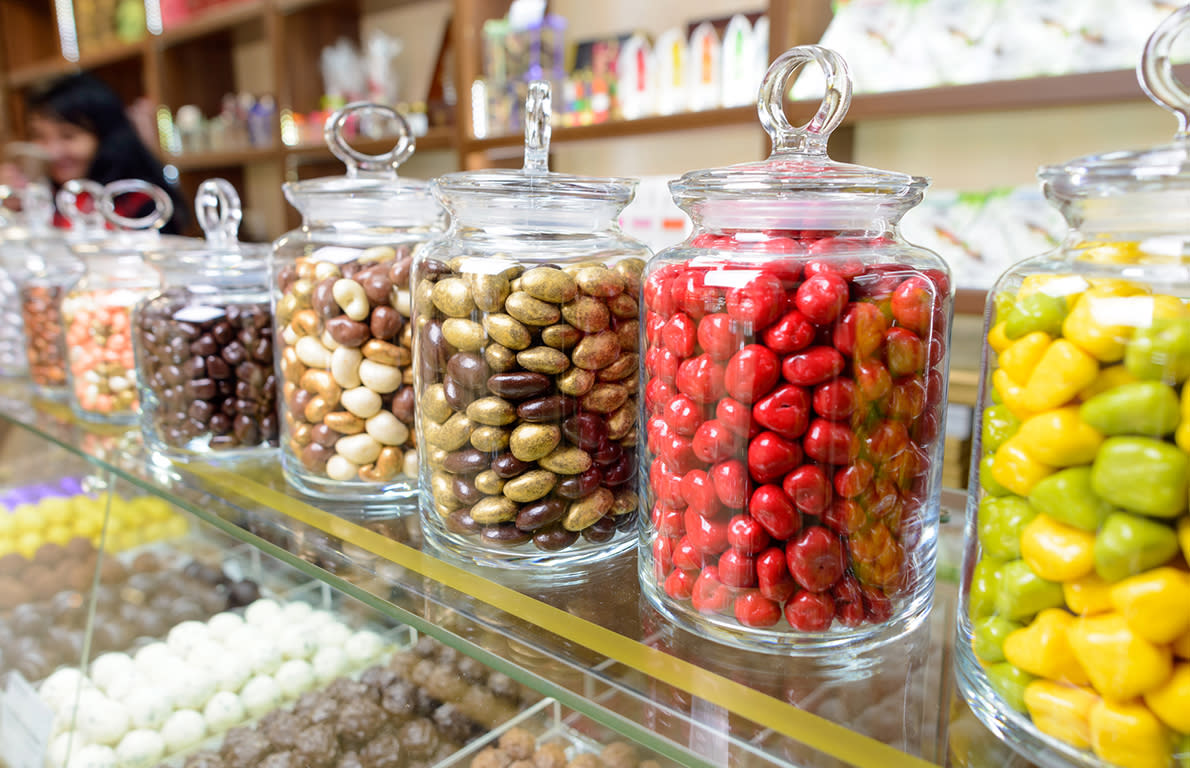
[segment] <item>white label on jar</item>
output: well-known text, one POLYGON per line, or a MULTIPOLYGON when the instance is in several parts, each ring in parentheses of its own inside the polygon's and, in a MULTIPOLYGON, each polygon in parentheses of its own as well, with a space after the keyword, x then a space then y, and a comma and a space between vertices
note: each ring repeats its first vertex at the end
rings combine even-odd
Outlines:
POLYGON ((462 261, 460 265, 460 272, 468 273, 489 274, 498 274, 507 270, 514 265, 509 261, 501 259, 471 257, 462 261))
POLYGON ((183 308, 174 313, 173 318, 176 321, 200 324, 214 320, 224 316, 226 314, 223 308, 207 305, 192 305, 183 308))
POLYGON ((40 699, 31 685, 15 670, 9 673, 7 688, 0 704, 0 755, 10 768, 41 768, 50 739, 54 715, 52 709, 40 699))
POLYGON ((726 270, 717 270, 706 273, 705 285, 718 287, 737 288, 744 286, 763 273, 759 270, 747 269, 736 270, 728 269, 726 270))
POLYGON ((316 250, 312 255, 312 259, 316 261, 327 262, 341 265, 359 258, 363 251, 360 249, 341 246, 325 246, 316 250))

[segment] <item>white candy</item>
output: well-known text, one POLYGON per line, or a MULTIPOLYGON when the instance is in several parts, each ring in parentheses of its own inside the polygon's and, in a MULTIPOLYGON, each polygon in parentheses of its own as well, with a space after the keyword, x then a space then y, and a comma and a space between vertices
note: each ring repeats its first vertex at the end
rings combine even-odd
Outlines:
POLYGON ((136 675, 136 666, 131 657, 123 653, 106 653, 94 659, 89 669, 89 675, 94 684, 106 692, 122 678, 127 678, 136 675))
POLYGON ((253 669, 251 660, 242 655, 228 653, 222 663, 209 670, 218 691, 231 692, 238 692, 253 674, 253 669))
POLYGON ((262 626, 274 623, 281 614, 281 608, 275 601, 265 598, 257 600, 247 607, 244 614, 245 621, 251 625, 262 626))
POLYGON ((301 629, 287 633, 281 637, 278 646, 281 653, 285 659, 308 659, 317 651, 318 645, 316 635, 307 629, 301 629))
POLYGON ((135 655, 134 659, 137 669, 140 673, 153 678, 158 671, 168 674, 170 670, 176 668, 182 661, 165 643, 155 642, 142 647, 135 655))
POLYGON ((320 683, 328 683, 345 672, 347 665, 347 658, 342 649, 335 647, 327 647, 318 651, 313 660, 313 665, 315 676, 320 683))
POLYGON ((340 622, 334 622, 320 627, 317 631, 317 643, 321 648, 334 647, 341 648, 351 636, 351 630, 340 622))
POLYGON ((161 735, 165 743, 166 751, 171 753, 180 751, 196 744, 202 740, 206 733, 206 722, 201 713, 187 709, 175 712, 169 717, 161 730, 161 735))
POLYGON ((222 612, 210 618, 207 623, 207 626, 210 636, 213 640, 220 641, 228 637, 236 630, 246 625, 244 621, 238 614, 230 612, 222 612))
POLYGON ((312 688, 315 681, 313 669, 307 661, 301 660, 291 660, 283 663, 276 673, 276 680, 284 696, 289 699, 294 699, 312 688))
POLYGON ((245 709, 240 699, 236 694, 229 692, 220 692, 212 696, 202 711, 207 724, 207 728, 210 733, 220 733, 233 727, 246 719, 245 709))
POLYGON ((68 731, 55 736, 52 740, 47 750, 47 761, 52 768, 65 768, 68 756, 73 752, 83 748, 85 739, 81 735, 75 732, 68 731))
POLYGON ((191 666, 182 665, 177 668, 170 677, 164 680, 165 686, 170 695, 175 707, 181 709, 201 709, 215 692, 215 681, 209 676, 191 666))
POLYGON ((240 694, 241 701, 251 717, 258 717, 276 708, 281 702, 281 691, 277 683, 272 677, 265 675, 259 675, 249 680, 240 694))
POLYGON ((179 656, 184 657, 188 656, 195 647, 207 643, 210 639, 210 633, 205 623, 191 620, 179 623, 170 630, 167 637, 167 644, 172 651, 179 656))
POLYGON ((328 611, 324 610, 314 610, 304 622, 309 627, 315 628, 328 624, 337 622, 336 617, 328 611))
POLYGON ((56 712, 73 708, 80 689, 84 690, 90 688, 92 684, 75 668, 64 668, 56 671, 44 680, 39 689, 39 697, 56 712))
POLYGON ((363 665, 369 663, 378 657, 383 649, 384 643, 378 634, 369 630, 365 630, 354 633, 343 645, 343 649, 349 661, 354 665, 363 665))
POLYGON ((133 727, 139 729, 160 730, 174 709, 169 695, 163 690, 155 686, 145 686, 133 689, 123 701, 133 727))
POLYGON ((241 647, 241 652, 245 653, 254 673, 264 675, 271 674, 276 671, 282 661, 282 654, 270 639, 264 638, 258 645, 245 647, 241 647))
POLYGON ((165 750, 165 743, 160 734, 154 730, 133 730, 124 736, 115 750, 121 768, 152 768, 163 757, 165 750))
POLYGON ((88 745, 74 752, 69 761, 68 768, 117 768, 117 757, 115 751, 109 747, 97 745, 88 745))
POLYGON ((111 698, 118 701, 122 701, 134 690, 150 684, 143 675, 138 672, 134 671, 133 674, 115 678, 103 691, 111 698))
POLYGON ((286 624, 300 624, 307 620, 313 611, 312 607, 307 603, 299 601, 295 601, 287 604, 283 609, 283 616, 286 624))
POLYGON ((227 661, 228 657, 228 650, 223 646, 213 641, 205 641, 192 647, 186 657, 186 663, 205 672, 210 672, 227 661))
POLYGON ((83 708, 81 700, 77 720, 77 729, 92 743, 104 745, 116 744, 129 729, 130 719, 124 705, 105 697, 104 702, 93 701, 83 708))

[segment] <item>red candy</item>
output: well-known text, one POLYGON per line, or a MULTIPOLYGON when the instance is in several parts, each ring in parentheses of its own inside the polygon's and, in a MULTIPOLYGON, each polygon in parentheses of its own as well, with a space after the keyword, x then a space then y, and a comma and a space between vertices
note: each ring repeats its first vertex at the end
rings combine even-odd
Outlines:
POLYGON ((922 532, 921 510, 928 501, 930 459, 942 426, 948 281, 944 272, 924 272, 902 263, 865 264, 866 255, 893 243, 889 238, 792 231, 746 232, 698 235, 693 244, 719 260, 655 267, 644 283, 644 422, 641 437, 646 449, 655 587, 695 611, 750 627, 814 633, 891 621, 909 577, 909 553, 922 532))

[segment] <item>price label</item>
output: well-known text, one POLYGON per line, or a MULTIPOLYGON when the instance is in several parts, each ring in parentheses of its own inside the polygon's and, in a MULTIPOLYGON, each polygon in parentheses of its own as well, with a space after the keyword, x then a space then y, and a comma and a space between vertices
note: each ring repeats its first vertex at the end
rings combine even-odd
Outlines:
POLYGON ((0 701, 0 756, 9 768, 39 768, 43 766, 52 730, 54 714, 50 707, 40 699, 32 686, 16 671, 9 673, 7 686, 0 701))

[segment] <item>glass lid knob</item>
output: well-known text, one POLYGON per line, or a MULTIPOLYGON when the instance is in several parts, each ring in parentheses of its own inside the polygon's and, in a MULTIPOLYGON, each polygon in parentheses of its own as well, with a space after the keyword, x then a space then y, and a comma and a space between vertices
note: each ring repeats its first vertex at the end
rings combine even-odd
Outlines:
POLYGON ((240 197, 232 184, 223 178, 206 179, 199 187, 195 199, 196 217, 208 243, 214 246, 223 246, 236 241, 243 214, 240 197))
POLYGON ((415 149, 415 137, 406 119, 394 107, 363 101, 350 103, 329 117, 324 128, 324 138, 332 153, 345 164, 348 178, 356 178, 362 175, 395 178, 399 166, 412 155, 415 149), (390 151, 376 155, 366 154, 350 146, 344 134, 346 124, 352 118, 358 119, 367 116, 375 116, 390 122, 396 129, 396 144, 390 151))
POLYGON ((548 158, 551 135, 551 84, 545 81, 532 81, 529 86, 525 110, 525 144, 523 169, 525 173, 540 174, 548 172, 548 158))
POLYGON ((759 91, 757 107, 761 124, 770 137, 774 155, 795 154, 826 155, 829 136, 842 122, 850 105, 852 90, 852 82, 848 67, 844 59, 834 51, 817 45, 793 47, 777 58, 766 72, 759 91), (794 127, 784 113, 784 98, 795 74, 808 63, 817 63, 825 78, 825 95, 816 113, 806 124, 794 127))
POLYGON ((160 187, 139 179, 124 179, 109 183, 104 187, 99 199, 99 208, 107 221, 125 230, 160 230, 171 218, 174 210, 173 203, 169 195, 160 187), (137 193, 147 196, 153 202, 153 210, 140 217, 126 217, 116 211, 116 200, 126 195, 137 193))

